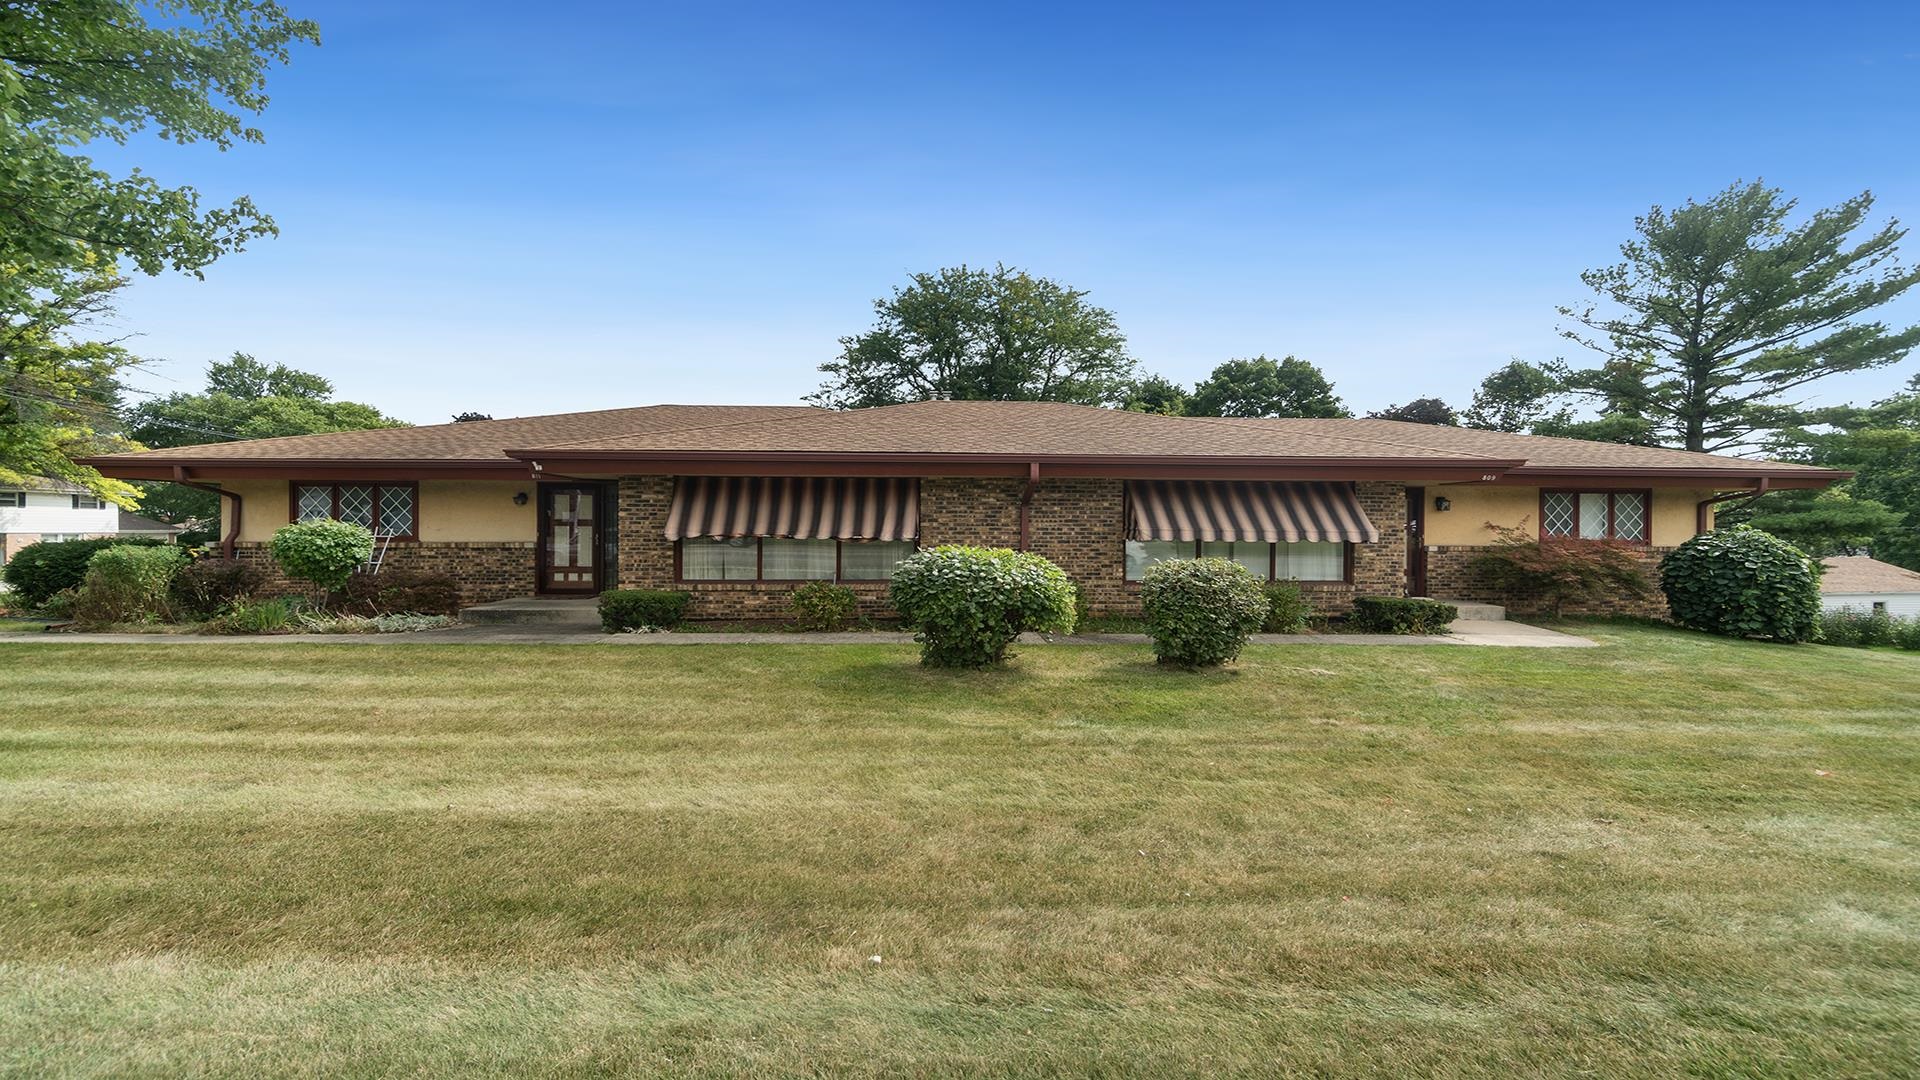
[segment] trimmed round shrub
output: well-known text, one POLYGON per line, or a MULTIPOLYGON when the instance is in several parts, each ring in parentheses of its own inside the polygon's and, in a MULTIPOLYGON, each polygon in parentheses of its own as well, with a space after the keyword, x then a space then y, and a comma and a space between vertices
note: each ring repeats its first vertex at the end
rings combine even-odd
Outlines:
POLYGON ((373 551, 373 535, 366 527, 347 522, 324 520, 283 526, 272 535, 270 549, 275 561, 288 576, 310 582, 330 592, 340 590, 357 569, 368 561, 373 551))
POLYGON ((1260 629, 1269 616, 1270 606, 1260 582, 1243 566, 1225 558, 1166 560, 1147 569, 1141 585, 1142 609, 1157 661, 1192 668, 1218 666, 1236 658, 1252 633, 1260 629))
POLYGON ((1798 642, 1813 638, 1820 609, 1817 564, 1795 547, 1763 531, 1742 525, 1694 536, 1671 553, 1661 563, 1661 581, 1674 621, 1686 627, 1724 636, 1798 642))
POLYGON ((74 602, 74 618, 82 624, 95 625, 152 621, 166 617, 173 578, 184 563, 184 555, 176 546, 118 545, 96 552, 89 561, 87 573, 74 602))
POLYGON ((845 629, 853 620, 857 606, 857 597, 852 589, 824 581, 813 581, 797 589, 791 597, 790 605, 795 613, 797 623, 803 630, 836 631, 845 629))
POLYGON ((244 560, 207 557, 194 560, 181 568, 174 578, 172 589, 175 606, 183 614, 203 618, 213 617, 235 604, 254 598, 265 584, 266 576, 257 565, 244 560))
POLYGON ((1300 633, 1307 630, 1312 613, 1311 607, 1304 597, 1297 582, 1291 581, 1277 581, 1266 586, 1264 594, 1269 606, 1269 612, 1262 626, 1262 632, 1286 634, 1300 633))
POLYGON ((981 668, 1003 661, 1012 642, 1023 632, 1071 633, 1075 625, 1076 588, 1063 570, 1045 558, 1008 549, 949 545, 922 550, 897 565, 890 587, 890 600, 922 647, 922 664, 936 667, 981 668))
POLYGON ((61 591, 79 588, 85 578, 89 561, 97 552, 116 546, 159 546, 163 541, 149 537, 114 537, 36 543, 26 546, 0 567, 0 577, 28 607, 37 608, 61 591))

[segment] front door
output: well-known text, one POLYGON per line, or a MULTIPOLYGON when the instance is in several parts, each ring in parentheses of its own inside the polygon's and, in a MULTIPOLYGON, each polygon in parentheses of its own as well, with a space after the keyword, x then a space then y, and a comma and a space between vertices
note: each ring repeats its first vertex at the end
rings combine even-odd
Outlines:
POLYGON ((1424 536, 1425 500, 1425 488, 1409 486, 1406 490, 1407 504, 1407 584, 1409 596, 1422 597, 1427 596, 1427 554, 1424 536))
POLYGON ((544 485, 540 486, 540 591, 547 593, 595 593, 599 591, 598 526, 598 489, 593 486, 544 485))

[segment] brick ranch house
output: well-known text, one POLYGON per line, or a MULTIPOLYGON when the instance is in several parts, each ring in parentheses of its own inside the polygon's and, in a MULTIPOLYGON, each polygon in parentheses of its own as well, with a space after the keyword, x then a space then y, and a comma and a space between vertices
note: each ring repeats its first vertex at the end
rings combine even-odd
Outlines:
POLYGON ((686 589, 697 618, 780 616, 800 582, 837 579, 857 592, 863 611, 883 615, 891 566, 917 546, 962 543, 1031 549, 1064 567, 1098 614, 1137 610, 1139 574, 1154 561, 1205 554, 1235 558, 1261 577, 1296 578, 1319 611, 1341 612, 1356 595, 1419 595, 1498 602, 1525 614, 1529 598, 1502 595, 1474 577, 1469 562, 1495 538, 1489 526, 1638 544, 1650 563, 1712 523, 1714 503, 1777 488, 1822 488, 1848 473, 1688 452, 1376 420, 1178 418, 1053 403, 932 401, 846 412, 809 407, 671 405, 202 445, 86 459, 108 477, 183 482, 215 489, 223 498, 223 547, 236 558, 266 561, 265 542, 284 523, 334 516, 391 536, 384 565, 450 573, 468 604, 529 595, 589 595, 613 586, 686 589))

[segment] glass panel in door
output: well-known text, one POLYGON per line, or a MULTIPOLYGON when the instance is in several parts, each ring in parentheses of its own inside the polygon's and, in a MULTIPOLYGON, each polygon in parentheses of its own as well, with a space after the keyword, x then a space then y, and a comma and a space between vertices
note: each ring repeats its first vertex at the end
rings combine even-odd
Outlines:
POLYGON ((561 592, 591 592, 595 590, 595 501, 593 488, 550 488, 545 492, 543 509, 546 520, 543 539, 545 546, 545 586, 547 590, 561 592))

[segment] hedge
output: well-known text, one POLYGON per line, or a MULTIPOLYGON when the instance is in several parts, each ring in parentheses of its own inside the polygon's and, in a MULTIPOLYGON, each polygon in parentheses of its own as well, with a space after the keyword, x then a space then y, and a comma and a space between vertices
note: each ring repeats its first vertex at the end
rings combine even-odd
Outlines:
POLYGON ((57 593, 79 587, 84 580, 89 560, 98 552, 114 546, 156 546, 163 542, 153 537, 99 538, 35 543, 22 548, 0 570, 0 576, 28 607, 37 608, 57 593))
POLYGON ((1447 627, 1457 616, 1458 610, 1454 605, 1432 599, 1395 597, 1357 597, 1348 624, 1359 632, 1408 635, 1428 635, 1447 633, 1447 627))
POLYGON ((645 589, 618 589, 605 591, 599 596, 598 609, 605 632, 611 633, 648 628, 670 628, 682 622, 692 597, 689 592, 645 589))

